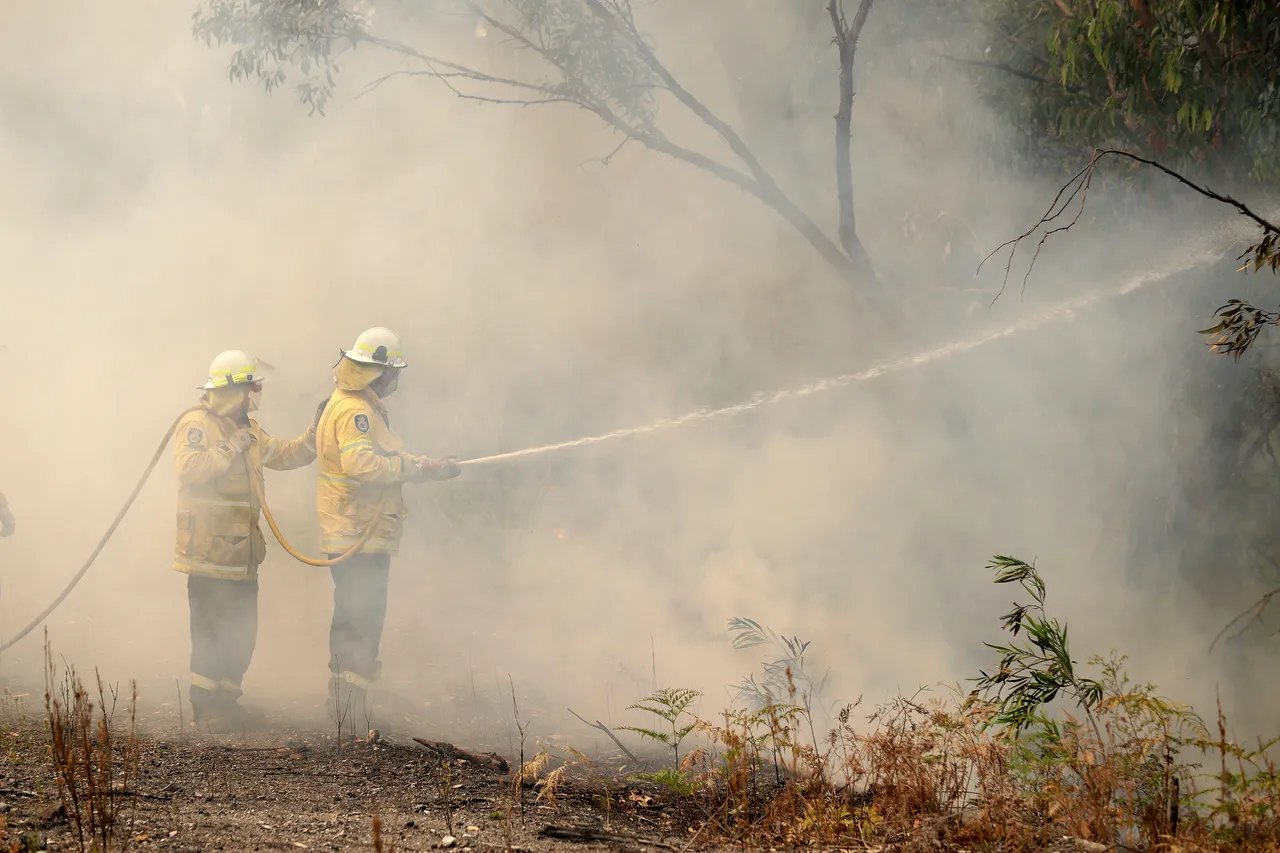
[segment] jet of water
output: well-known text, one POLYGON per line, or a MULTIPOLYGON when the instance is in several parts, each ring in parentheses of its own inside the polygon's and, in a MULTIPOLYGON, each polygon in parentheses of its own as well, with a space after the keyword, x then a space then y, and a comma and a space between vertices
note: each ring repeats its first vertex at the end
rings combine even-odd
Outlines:
POLYGON ((878 363, 864 370, 820 379, 798 387, 771 392, 758 392, 748 401, 717 409, 700 409, 674 418, 664 419, 646 425, 621 429, 602 435, 589 436, 563 442, 461 461, 460 465, 481 465, 538 455, 681 427, 690 424, 731 417, 765 406, 847 386, 953 357, 1006 338, 1039 329, 1056 323, 1075 319, 1076 312, 1107 300, 1130 294, 1146 286, 1198 266, 1224 257, 1220 249, 1200 248, 1177 262, 1134 276, 1117 289, 1099 290, 1054 304, 1007 325, 915 354, 878 363))

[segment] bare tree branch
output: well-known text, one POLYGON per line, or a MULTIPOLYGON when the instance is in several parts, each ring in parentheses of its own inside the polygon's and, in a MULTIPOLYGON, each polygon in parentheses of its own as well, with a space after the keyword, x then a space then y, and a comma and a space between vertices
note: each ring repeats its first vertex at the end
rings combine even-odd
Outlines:
POLYGON ((571 709, 567 709, 571 714, 588 726, 599 730, 605 733, 626 755, 633 763, 638 764, 640 763, 639 759, 623 744, 610 728, 598 720, 594 723, 589 722, 571 709))
POLYGON ((1198 184, 1176 171, 1154 160, 1118 149, 1095 150, 1094 162, 1108 155, 1114 155, 1132 160, 1153 167, 1170 176, 1187 187, 1204 196, 1231 206, 1265 230, 1274 233, 1280 233, 1280 226, 1260 216, 1246 205, 1232 197, 1218 193, 1204 186, 1198 184))
MULTIPOLYGON (((1005 268, 1004 279, 1000 289, 992 301, 992 305, 1004 293, 1011 270, 1012 263, 1017 250, 1023 241, 1040 229, 1061 217, 1072 200, 1081 193, 1091 179, 1095 160, 1091 159, 1090 163, 1078 172, 1060 188, 1045 214, 1034 224, 1020 235, 999 245, 982 259, 978 267, 978 273, 989 259, 1006 247, 1011 247, 1005 268)), ((1083 211, 1083 199, 1082 204, 1071 221, 1067 225, 1054 228, 1051 233, 1058 233, 1070 229, 1079 218, 1083 211)), ((1048 230, 1038 243, 1035 256, 1037 257, 1048 235, 1048 230)), ((1034 258, 1023 280, 1024 288, 1034 265, 1034 258)))
MULTIPOLYGON (((1020 235, 1003 243, 984 258, 978 269, 997 253, 1006 248, 1010 248, 1004 281, 996 299, 1004 292, 1014 255, 1023 241, 1040 229, 1045 228, 1023 281, 1024 287, 1033 269, 1041 249, 1050 236, 1070 230, 1078 221, 1084 210, 1091 180, 1100 161, 1111 155, 1152 167, 1172 177, 1181 184, 1210 199, 1229 205, 1258 225, 1263 230, 1263 238, 1244 255, 1252 254, 1255 267, 1270 265, 1273 270, 1280 266, 1280 226, 1259 215, 1245 204, 1230 196, 1221 194, 1197 183, 1178 172, 1154 160, 1119 149, 1095 149, 1087 165, 1070 178, 1060 189, 1047 211, 1038 221, 1020 235), (1079 204, 1073 217, 1065 226, 1046 228, 1064 214, 1067 206, 1079 196, 1079 204)), ((1258 310, 1233 300, 1218 311, 1225 312, 1230 308, 1237 313, 1258 310)), ((1202 332, 1206 334, 1222 331, 1223 323, 1219 326, 1202 332)), ((1243 348, 1225 350, 1236 352, 1237 356, 1249 345, 1245 343, 1243 348)))

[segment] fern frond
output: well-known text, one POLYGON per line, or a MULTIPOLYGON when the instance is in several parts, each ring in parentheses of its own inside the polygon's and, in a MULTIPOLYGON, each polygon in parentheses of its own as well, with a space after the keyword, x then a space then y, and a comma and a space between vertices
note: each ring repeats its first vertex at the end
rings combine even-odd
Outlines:
POLYGON ((670 745, 670 734, 651 730, 640 727, 624 726, 616 728, 622 731, 630 731, 665 744, 670 745))
POLYGON ((536 802, 543 802, 555 809, 560 784, 568 769, 569 765, 565 764, 553 770, 538 782, 539 790, 536 798, 536 802))
POLYGON ((519 784, 523 784, 536 781, 546 769, 549 763, 551 756, 545 746, 539 743, 539 752, 522 766, 518 775, 519 784))

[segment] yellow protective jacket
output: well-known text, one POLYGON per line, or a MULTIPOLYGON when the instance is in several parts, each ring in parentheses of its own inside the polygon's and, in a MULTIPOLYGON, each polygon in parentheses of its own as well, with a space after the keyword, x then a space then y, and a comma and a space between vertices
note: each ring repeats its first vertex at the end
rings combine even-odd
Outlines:
POLYGON ((371 523, 377 525, 360 553, 397 553, 407 510, 402 497, 402 484, 407 481, 406 472, 419 458, 403 452, 403 443, 390 427, 384 406, 369 384, 381 374, 382 367, 362 365, 343 358, 338 367, 336 387, 319 421, 316 436, 319 475, 317 490, 317 504, 324 553, 335 555, 351 550, 371 523), (386 496, 380 516, 375 520, 375 509, 386 496))
POLYGON ((272 438, 251 418, 247 421, 255 443, 245 453, 239 453, 227 439, 244 426, 233 419, 242 406, 246 392, 234 387, 205 392, 200 407, 184 416, 175 431, 174 446, 179 489, 174 570, 193 575, 243 581, 256 579, 258 567, 265 555, 265 539, 259 527, 260 508, 250 489, 250 475, 263 487, 263 466, 284 471, 305 466, 316 458, 313 428, 301 437, 288 441, 272 438))

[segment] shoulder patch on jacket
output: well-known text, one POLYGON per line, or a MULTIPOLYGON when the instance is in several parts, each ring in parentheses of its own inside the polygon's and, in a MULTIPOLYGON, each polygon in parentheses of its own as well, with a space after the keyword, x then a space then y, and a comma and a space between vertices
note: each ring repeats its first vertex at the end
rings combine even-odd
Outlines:
POLYGON ((204 432, 198 427, 192 426, 188 428, 186 436, 188 443, 193 445, 202 443, 204 439, 204 432))
POLYGON ((355 415, 354 422, 356 429, 362 433, 367 433, 370 428, 369 419, 366 413, 360 413, 355 415))

